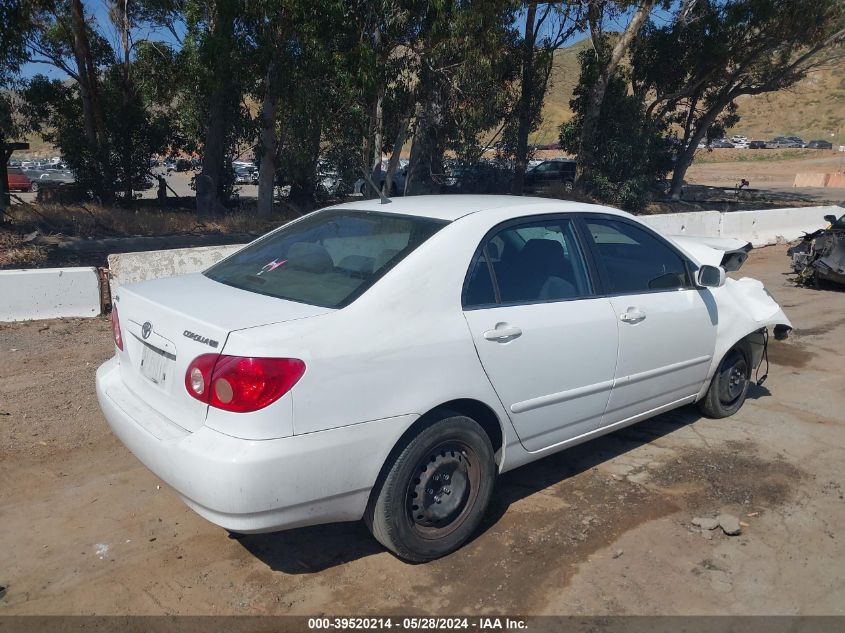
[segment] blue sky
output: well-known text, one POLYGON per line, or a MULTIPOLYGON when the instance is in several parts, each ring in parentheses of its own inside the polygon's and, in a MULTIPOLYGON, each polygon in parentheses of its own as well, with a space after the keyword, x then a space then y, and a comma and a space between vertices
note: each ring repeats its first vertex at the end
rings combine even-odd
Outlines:
MULTIPOLYGON (((111 43, 113 47, 118 48, 119 42, 119 35, 109 20, 106 0, 82 0, 87 16, 93 16, 100 27, 100 30, 111 43)), ((62 79, 66 78, 66 74, 51 65, 36 63, 27 63, 22 68, 22 75, 27 78, 39 73, 51 78, 62 79)), ((154 39, 178 45, 178 43, 170 32, 165 29, 153 29, 145 28, 134 34, 135 39, 154 39)), ((624 17, 606 25, 607 31, 622 30, 625 26, 624 17)), ((651 18, 659 23, 670 19, 670 14, 658 9, 651 18)), ((578 33, 567 41, 563 46, 567 46, 585 37, 584 33, 578 33)), ((523 29, 525 19, 516 21, 521 31, 523 29)))
MULTIPOLYGON (((87 16, 92 17, 97 21, 101 33, 111 42, 113 47, 117 48, 119 44, 119 35, 109 20, 106 0, 82 0, 87 16)), ((40 73, 52 78, 62 79, 66 77, 65 73, 50 65, 38 63, 27 63, 22 68, 22 75, 28 78, 40 73)), ((134 38, 154 39, 176 44, 176 41, 171 33, 165 29, 151 29, 145 28, 134 34, 134 38)))

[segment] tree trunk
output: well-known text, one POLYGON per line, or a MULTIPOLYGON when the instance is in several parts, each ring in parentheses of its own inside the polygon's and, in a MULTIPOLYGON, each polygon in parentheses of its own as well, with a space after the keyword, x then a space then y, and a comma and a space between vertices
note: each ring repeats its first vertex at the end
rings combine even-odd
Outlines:
POLYGON ((5 214, 6 210, 11 204, 10 195, 8 189, 8 172, 7 167, 8 161, 11 156, 11 150, 7 150, 5 142, 0 137, 0 225, 4 224, 5 220, 5 214))
POLYGON ((537 3, 528 3, 522 54, 522 75, 518 113, 517 143, 515 151, 515 169, 511 189, 512 195, 522 195, 525 174, 527 165, 528 137, 530 131, 532 115, 531 108, 533 97, 532 93, 534 86, 533 80, 535 36, 534 32, 537 7, 537 3))
MULTIPOLYGON (((133 92, 130 80, 130 54, 128 0, 124 0, 121 30, 121 43, 123 50, 122 100, 123 109, 128 108, 133 98, 133 92)), ((122 149, 122 158, 124 189, 124 197, 127 204, 133 200, 133 192, 132 171, 133 139, 131 135, 124 135, 125 142, 122 149)))
POLYGON ((727 102, 723 103, 721 100, 711 108, 698 123, 694 132, 684 149, 677 157, 674 165, 669 195, 673 201, 681 200, 685 174, 692 162, 698 145, 705 136, 709 128, 723 109, 727 102))
POLYGON ((275 84, 275 64, 271 61, 265 79, 265 91, 260 114, 261 127, 260 132, 261 155, 259 167, 258 200, 258 215, 264 218, 272 216, 275 181, 277 145, 276 132, 276 113, 278 101, 278 95, 275 84))
POLYGON ((289 200, 302 213, 310 211, 316 206, 315 194, 317 186, 317 171, 319 159, 322 124, 321 119, 315 119, 309 127, 308 150, 308 156, 304 163, 305 168, 297 176, 291 184, 289 200))
MULTIPOLYGON (((598 80, 590 91, 587 108, 584 114, 578 149, 575 188, 583 191, 585 178, 595 161, 594 139, 606 90, 611 77, 627 52, 649 15, 656 0, 642 0, 631 20, 617 41, 608 60, 600 71, 598 80)), ((602 59, 598 44, 600 9, 596 3, 591 3, 588 9, 588 18, 595 51, 600 64, 602 59)))
POLYGON ((439 91, 435 89, 430 95, 426 103, 421 106, 421 112, 417 119, 417 124, 412 144, 405 189, 406 195, 422 195, 439 193, 439 186, 435 181, 434 176, 442 172, 443 149, 438 137, 442 121, 442 107, 439 91))
MULTIPOLYGON (((380 88, 374 104, 373 121, 373 131, 372 158, 370 172, 371 179, 378 187, 382 179, 382 160, 383 138, 383 92, 380 88)), ((388 187, 384 194, 390 195, 390 191, 388 187)))
MULTIPOLYGON (((399 123, 393 145, 393 150, 390 158, 385 176, 385 191, 390 192, 393 187, 393 182, 396 171, 398 167, 401 155, 401 149, 406 141, 411 119, 410 115, 403 118, 399 123)), ((402 193, 404 194, 404 187, 402 193)))
POLYGON ((111 188, 105 184, 109 181, 105 172, 107 157, 105 145, 107 138, 102 112, 97 93, 97 79, 88 41, 84 11, 81 0, 71 0, 71 27, 73 35, 73 51, 79 78, 79 88, 82 105, 84 129, 87 143, 96 163, 95 174, 95 195, 103 202, 110 201, 113 197, 111 188))
MULTIPOLYGON (((223 197, 223 187, 226 176, 224 172, 225 165, 226 143, 229 131, 230 119, 229 113, 231 57, 227 47, 221 47, 216 62, 211 83, 213 87, 208 99, 208 109, 202 161, 202 174, 208 188, 202 195, 197 190, 197 216, 202 218, 221 214, 225 208, 223 197)), ((233 38, 233 16, 228 14, 222 15, 220 9, 221 3, 217 2, 212 27, 213 37, 216 42, 231 42, 233 38)))

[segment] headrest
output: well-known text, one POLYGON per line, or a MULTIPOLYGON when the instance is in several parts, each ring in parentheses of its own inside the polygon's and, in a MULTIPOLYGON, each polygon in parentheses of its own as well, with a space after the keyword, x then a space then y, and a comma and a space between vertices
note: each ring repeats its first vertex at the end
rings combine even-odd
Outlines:
POLYGON ((521 256, 536 261, 545 260, 554 263, 565 259, 565 254, 561 243, 555 240, 534 238, 527 241, 521 252, 521 256))
POLYGON ((310 242, 299 242, 291 245, 288 250, 287 257, 287 267, 290 268, 309 272, 318 273, 330 272, 334 267, 333 261, 325 247, 319 244, 310 242))

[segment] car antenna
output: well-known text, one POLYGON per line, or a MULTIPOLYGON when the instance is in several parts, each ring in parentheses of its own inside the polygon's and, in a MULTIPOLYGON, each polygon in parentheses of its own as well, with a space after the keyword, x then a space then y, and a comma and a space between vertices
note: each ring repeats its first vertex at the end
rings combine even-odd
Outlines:
POLYGON ((362 172, 364 179, 374 191, 376 191, 379 195, 381 204, 388 204, 392 202, 384 193, 381 188, 376 186, 367 170, 362 168, 362 172))

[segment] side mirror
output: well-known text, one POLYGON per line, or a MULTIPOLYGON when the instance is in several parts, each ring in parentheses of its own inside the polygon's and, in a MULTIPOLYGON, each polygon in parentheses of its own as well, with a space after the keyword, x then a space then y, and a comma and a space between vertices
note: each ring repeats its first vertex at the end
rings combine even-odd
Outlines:
POLYGON ((837 221, 837 217, 835 215, 831 214, 823 216, 823 219, 827 222, 831 224, 833 224, 837 221))
POLYGON ((702 265, 696 273, 696 284, 701 287, 720 287, 725 284, 726 276, 725 270, 721 266, 702 265))

